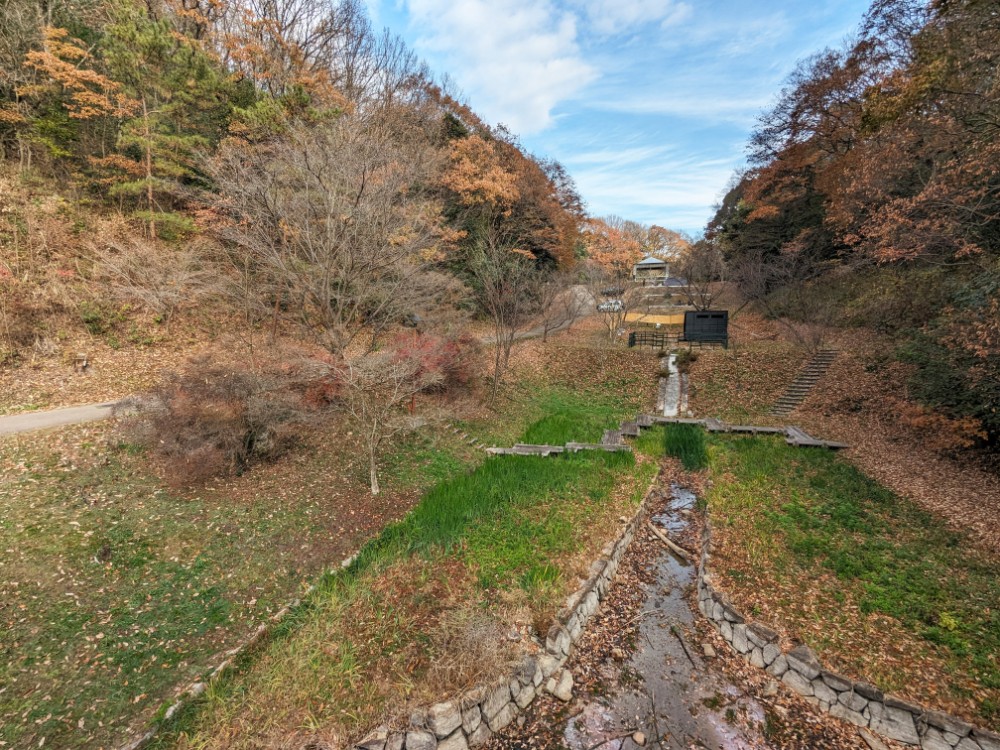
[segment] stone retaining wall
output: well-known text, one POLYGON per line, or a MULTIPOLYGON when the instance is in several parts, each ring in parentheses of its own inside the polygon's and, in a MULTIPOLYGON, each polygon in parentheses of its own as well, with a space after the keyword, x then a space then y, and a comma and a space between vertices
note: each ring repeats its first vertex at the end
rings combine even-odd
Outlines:
POLYGON ((726 595, 715 588, 709 566, 711 543, 711 528, 706 517, 702 540, 702 551, 698 568, 698 606, 701 612, 720 633, 733 650, 755 666, 764 669, 808 701, 834 716, 901 742, 930 750, 1000 750, 1000 735, 976 727, 946 714, 926 709, 890 695, 867 683, 852 680, 825 669, 808 646, 800 645, 787 652, 782 650, 778 633, 759 623, 750 623, 734 608, 726 595))
POLYGON ((508 676, 488 685, 480 686, 451 701, 440 703, 412 715, 407 729, 393 731, 381 728, 354 746, 359 750, 463 750, 481 745, 516 719, 541 692, 547 691, 565 700, 571 695, 572 676, 563 666, 589 618, 594 614, 605 596, 627 547, 631 542, 647 509, 658 481, 658 477, 651 483, 637 512, 625 526, 619 538, 605 546, 600 557, 591 565, 589 578, 568 600, 557 616, 537 654, 528 655, 508 676))

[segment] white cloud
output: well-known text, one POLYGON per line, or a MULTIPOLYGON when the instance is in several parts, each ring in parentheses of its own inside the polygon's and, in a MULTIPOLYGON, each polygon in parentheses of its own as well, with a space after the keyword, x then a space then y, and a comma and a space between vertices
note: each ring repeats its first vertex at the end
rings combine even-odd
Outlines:
POLYGON ((596 215, 617 214, 639 221, 694 233, 700 232, 711 215, 710 207, 720 199, 720 193, 732 174, 734 163, 732 156, 714 156, 699 154, 685 156, 680 144, 655 147, 627 147, 617 151, 610 149, 580 153, 565 160, 590 208, 596 215), (622 166, 627 166, 628 179, 622 179, 622 166))
POLYGON ((588 22, 588 28, 599 34, 610 36, 627 32, 646 26, 659 24, 663 28, 679 24, 691 16, 692 8, 688 3, 675 0, 577 0, 577 5, 585 12, 588 22))
POLYGON ((476 109, 492 122, 503 122, 516 133, 527 134, 543 130, 553 123, 552 111, 559 102, 571 97, 597 77, 597 71, 584 60, 577 42, 577 19, 573 14, 559 9, 549 1, 513 0, 492 3, 487 0, 406 0, 406 6, 417 29, 417 50, 443 58, 445 68, 467 93, 476 109))

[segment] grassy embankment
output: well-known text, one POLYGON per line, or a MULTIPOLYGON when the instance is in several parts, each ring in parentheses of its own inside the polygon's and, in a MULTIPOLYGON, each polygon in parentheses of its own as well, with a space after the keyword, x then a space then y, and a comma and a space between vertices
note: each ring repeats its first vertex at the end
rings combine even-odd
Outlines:
MULTIPOLYGON (((48 434, 9 438, 0 443, 0 499, 5 511, 0 523, 0 685, 0 743, 17 748, 30 746, 87 747, 111 744, 129 726, 142 725, 181 686, 205 673, 223 650, 230 648, 322 571, 412 507, 429 487, 445 482, 427 501, 447 508, 456 502, 448 493, 471 492, 462 473, 483 463, 483 456, 443 431, 420 433, 387 458, 383 495, 373 500, 365 491, 366 470, 342 435, 318 435, 280 462, 192 491, 172 490, 162 482, 146 457, 114 443, 106 425, 91 425, 48 434)), ((483 416, 464 425, 489 442, 505 443, 512 432, 536 440, 533 430, 554 439, 558 424, 592 433, 637 409, 650 390, 642 368, 623 378, 621 353, 608 356, 607 366, 573 390, 557 378, 544 381, 532 375, 515 388, 500 415, 483 416)), ((560 577, 554 568, 523 566, 532 548, 505 528, 512 549, 496 553, 488 530, 444 530, 426 509, 382 539, 390 559, 403 554, 391 534, 407 534, 424 551, 433 548, 432 533, 461 536, 470 556, 466 565, 477 587, 512 580, 537 589, 560 577)), ((616 464, 596 465, 579 473, 573 461, 550 465, 566 473, 532 481, 502 476, 503 462, 482 464, 481 480, 501 487, 506 482, 526 502, 525 517, 538 513, 522 530, 531 537, 546 523, 556 530, 581 520, 569 506, 546 516, 548 493, 587 493, 593 478, 596 496, 605 497, 600 483, 632 471, 616 464)), ((434 587, 427 552, 412 569, 394 563, 386 568, 434 587)), ((469 517, 493 513, 499 496, 479 498, 469 517)), ((460 626, 445 623, 442 634, 460 626)), ((509 516, 504 523, 521 529, 509 516)))
MULTIPOLYGON (((544 632, 559 605, 618 525, 618 517, 635 508, 656 469, 655 462, 625 454, 594 453, 550 458, 502 457, 487 460, 471 472, 442 482, 429 491, 410 515, 367 546, 348 573, 329 579, 270 645, 245 660, 236 673, 212 688, 201 702, 169 726, 158 747, 256 747, 279 739, 343 743, 383 721, 408 717, 409 709, 440 698, 502 671, 517 647, 505 638, 512 625, 544 632)), ((620 419, 620 404, 563 392, 549 393, 547 415, 529 426, 522 436, 525 441, 597 440, 601 430, 620 419)))
POLYGON ((707 504, 716 533, 715 568, 723 586, 742 610, 812 646, 831 667, 923 704, 961 714, 969 720, 996 729, 1000 723, 1000 562, 970 545, 937 518, 871 480, 843 458, 831 452, 793 448, 777 438, 708 437, 712 485, 707 504))

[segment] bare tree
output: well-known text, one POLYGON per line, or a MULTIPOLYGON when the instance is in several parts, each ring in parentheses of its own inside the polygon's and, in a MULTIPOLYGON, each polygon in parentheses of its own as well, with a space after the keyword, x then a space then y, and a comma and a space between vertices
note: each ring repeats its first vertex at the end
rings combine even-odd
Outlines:
POLYGON ((138 303, 150 312, 161 317, 168 325, 177 309, 195 304, 222 291, 219 269, 210 261, 205 247, 196 243, 175 249, 165 249, 141 238, 133 238, 126 241, 113 240, 102 247, 92 247, 91 252, 98 279, 112 298, 138 303))
POLYGON ((837 316, 837 304, 817 289, 815 282, 822 275, 830 270, 830 264, 810 258, 805 254, 787 250, 777 253, 758 251, 743 255, 733 267, 733 277, 737 286, 748 302, 754 302, 768 315, 786 328, 794 341, 808 351, 815 351, 822 347, 831 326, 835 324, 837 316))
POLYGON ((395 351, 379 351, 346 360, 335 369, 338 381, 343 386, 342 403, 351 420, 356 424, 361 434, 368 458, 371 495, 379 495, 378 462, 383 446, 395 435, 412 426, 413 420, 402 407, 417 393, 436 384, 441 378, 440 373, 422 367, 419 359, 402 357, 395 351))
POLYGON ((470 265, 474 277, 479 306, 489 319, 493 330, 494 358, 492 378, 491 402, 495 401, 503 378, 508 368, 512 349, 519 333, 529 325, 538 307, 540 277, 533 256, 517 249, 497 227, 491 226, 483 232, 470 265))
POLYGON ((549 274, 539 286, 539 308, 543 342, 547 341, 548 334, 560 330, 570 328, 585 312, 591 300, 591 294, 580 284, 577 276, 568 271, 556 271, 549 274))
POLYGON ((714 243, 702 240, 686 247, 679 257, 678 270, 686 282, 683 292, 688 304, 698 310, 709 310, 717 299, 725 283, 726 271, 726 261, 721 251, 714 243))
POLYGON ((282 139, 257 147, 238 142, 223 148, 213 168, 223 196, 220 206, 231 220, 221 233, 231 243, 234 265, 255 275, 249 289, 281 302, 329 351, 339 354, 365 332, 375 338, 390 324, 434 301, 427 289, 434 279, 425 274, 439 258, 440 207, 430 192, 430 176, 436 168, 438 155, 422 132, 409 131, 393 120, 363 123, 346 114, 321 126, 296 126, 282 139))
POLYGON ((624 328, 629 318, 637 322, 643 317, 642 307, 644 300, 642 288, 632 282, 630 275, 624 268, 609 267, 594 263, 589 263, 584 267, 583 276, 587 289, 599 316, 608 332, 609 340, 613 340, 624 328))

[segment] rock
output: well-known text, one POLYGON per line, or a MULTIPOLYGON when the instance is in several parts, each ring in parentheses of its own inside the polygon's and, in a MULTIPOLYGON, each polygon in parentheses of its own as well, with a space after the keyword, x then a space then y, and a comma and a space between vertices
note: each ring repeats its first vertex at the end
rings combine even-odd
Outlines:
POLYGON ((755 645, 762 648, 778 640, 778 636, 777 632, 759 623, 754 623, 747 626, 747 637, 755 645))
POLYGON ((405 746, 406 750, 436 750, 437 746, 437 741, 435 737, 431 732, 419 731, 410 731, 406 733, 405 746))
POLYGON ((384 725, 377 728, 369 735, 355 746, 358 750, 384 750, 386 745, 386 741, 388 737, 388 727, 384 725))
POLYGON ((438 745, 438 750, 468 750, 468 744, 465 735, 460 728, 446 738, 440 741, 438 745))
POLYGON ((761 647, 755 647, 749 655, 749 661, 752 666, 759 668, 764 668, 766 665, 763 658, 761 647))
POLYGON ((549 691, 556 698, 564 702, 568 702, 572 699, 573 681, 572 673, 567 668, 561 672, 557 679, 553 679, 549 681, 555 683, 549 691))
POLYGON ((515 700, 517 706, 523 710, 532 702, 535 696, 536 692, 534 687, 529 685, 522 689, 515 700))
POLYGON ((723 615, 727 621, 737 624, 741 624, 745 622, 744 617, 729 604, 723 604, 723 615))
POLYGON ((848 679, 827 670, 822 670, 821 675, 824 682, 831 688, 839 692, 850 691, 853 687, 853 683, 848 679))
POLYGON ((777 695, 779 691, 779 683, 775 680, 769 680, 763 691, 763 696, 768 698, 773 697, 777 695))
POLYGON ((733 630, 732 626, 730 622, 726 620, 722 620, 719 624, 719 628, 721 633, 723 637, 727 642, 732 643, 733 637, 733 630))
POLYGON ((866 729, 861 729, 858 734, 865 742, 871 750, 889 750, 889 748, 879 739, 866 729))
POLYGON ((612 648, 611 653, 612 658, 618 661, 623 661, 626 656, 625 652, 621 648, 612 648))
POLYGON ((869 726, 873 731, 904 743, 918 745, 920 741, 913 715, 908 711, 898 708, 890 707, 878 702, 870 702, 866 710, 869 720, 869 726))
POLYGON ((786 654, 789 669, 796 671, 806 679, 810 681, 819 676, 822 667, 815 655, 809 647, 805 645, 800 645, 786 654))
POLYGON ((510 702, 511 698, 509 685, 505 682, 488 692, 481 706, 482 713, 487 722, 495 716, 510 702))
POLYGON ((956 735, 960 738, 968 735, 972 729, 971 726, 943 712, 929 710, 924 712, 923 719, 930 726, 935 727, 943 731, 956 735))
POLYGON ((734 649, 741 654, 745 654, 750 651, 751 647, 746 635, 747 627, 743 624, 734 624, 732 629, 733 631, 733 637, 732 641, 734 649))
POLYGON ((465 709, 462 715, 463 719, 462 724, 463 729, 467 734, 471 734, 479 727, 482 722, 482 714, 478 705, 465 709))
POLYGON ((631 737, 633 741, 637 745, 641 747, 645 746, 646 742, 646 737, 644 733, 640 731, 636 731, 638 732, 633 733, 631 737))
POLYGON ((509 725, 517 715, 517 709, 513 703, 508 703, 494 716, 486 721, 492 732, 497 732, 509 725))
POLYGON ((487 742, 493 733, 484 721, 473 733, 468 736, 468 743, 470 747, 477 747, 487 742))
POLYGON ((385 750, 403 750, 405 742, 405 733, 401 732, 396 732, 388 736, 385 747, 385 750))
POLYGON ((949 735, 936 727, 929 726, 921 739, 921 746, 922 750, 953 750, 959 739, 953 733, 950 737, 956 737, 955 742, 949 741, 949 735))
POLYGON ((839 694, 827 685, 823 679, 818 678, 812 681, 813 694, 821 701, 830 704, 838 703, 839 694))
POLYGON ((787 660, 784 654, 779 654, 767 668, 767 671, 775 677, 781 677, 788 669, 788 665, 787 660))
POLYGON ((864 727, 868 727, 868 719, 862 713, 855 711, 840 703, 836 703, 831 705, 829 712, 832 716, 859 726, 864 727))
POLYGON ((427 714, 427 726, 439 739, 450 736, 462 723, 462 714, 457 704, 453 702, 438 703, 431 707, 427 714))
POLYGON ((549 677, 559 669, 560 665, 560 661, 555 657, 549 654, 543 654, 538 657, 538 664, 541 670, 542 677, 537 684, 549 677))
POLYGON ((796 671, 790 669, 783 674, 781 680, 793 690, 800 695, 806 697, 811 697, 813 693, 812 683, 796 671))
POLYGON ((841 693, 838 699, 839 703, 851 710, 860 713, 864 711, 868 704, 868 700, 856 692, 849 692, 841 693))
POLYGON ((780 647, 775 643, 771 643, 763 647, 762 652, 762 657, 765 665, 770 666, 775 660, 782 653, 780 647))
POLYGON ((956 745, 955 750, 982 750, 980 745, 976 742, 975 742, 969 737, 964 738, 956 745))
POLYGON ((1000 750, 1000 735, 980 728, 974 728, 972 731, 972 737, 979 745, 984 750, 1000 750))
POLYGON ((533 656, 529 655, 522 660, 517 672, 517 679, 524 685, 529 685, 533 684, 536 673, 538 669, 537 661, 533 656))
POLYGON ((706 657, 710 658, 714 658, 717 656, 715 648, 709 643, 703 643, 703 652, 706 657))
POLYGON ((871 701, 882 701, 884 697, 883 692, 877 688, 865 682, 855 682, 853 688, 854 692, 871 701))

